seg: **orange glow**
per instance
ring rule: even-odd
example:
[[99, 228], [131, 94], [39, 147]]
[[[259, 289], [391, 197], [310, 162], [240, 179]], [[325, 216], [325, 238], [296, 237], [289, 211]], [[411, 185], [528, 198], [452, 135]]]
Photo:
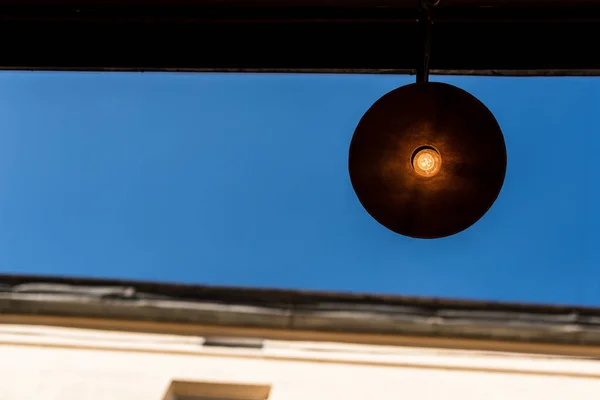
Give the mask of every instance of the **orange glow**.
[[431, 177], [435, 175], [440, 171], [442, 162], [441, 157], [437, 151], [432, 148], [428, 147], [423, 147], [425, 148], [418, 149], [414, 155], [412, 160], [413, 168], [417, 174], [426, 177]]

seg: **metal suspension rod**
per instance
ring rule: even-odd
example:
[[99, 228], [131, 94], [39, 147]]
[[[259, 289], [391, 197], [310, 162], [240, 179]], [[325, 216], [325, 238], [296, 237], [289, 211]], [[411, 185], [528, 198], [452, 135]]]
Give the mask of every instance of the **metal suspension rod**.
[[439, 4], [441, 0], [419, 0], [419, 21], [421, 40], [421, 52], [416, 75], [416, 82], [429, 82], [429, 64], [431, 48], [432, 30], [431, 9]]

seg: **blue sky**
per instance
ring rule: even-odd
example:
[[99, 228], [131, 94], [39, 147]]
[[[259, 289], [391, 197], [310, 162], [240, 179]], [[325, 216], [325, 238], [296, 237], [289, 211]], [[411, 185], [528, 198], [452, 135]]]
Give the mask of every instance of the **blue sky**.
[[404, 238], [381, 227], [364, 211], [353, 192], [347, 172], [347, 155], [350, 138], [362, 114], [384, 93], [415, 80], [409, 76], [255, 75], [1, 72], [0, 81], [0, 273], [29, 273], [155, 280], [196, 283], [385, 293], [499, 300], [600, 305], [599, 201], [600, 78], [525, 78], [431, 77], [463, 88], [481, 99], [495, 114], [506, 136], [508, 167], [504, 188], [492, 209], [473, 227], [452, 237], [432, 241]]

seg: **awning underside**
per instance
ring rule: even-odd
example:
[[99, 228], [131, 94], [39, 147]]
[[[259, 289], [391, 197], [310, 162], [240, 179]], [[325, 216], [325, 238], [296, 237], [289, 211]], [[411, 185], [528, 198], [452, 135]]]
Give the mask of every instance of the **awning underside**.
[[[192, 71], [351, 73], [414, 73], [422, 61], [422, 31], [419, 27], [418, 0], [288, 0], [284, 2], [269, 0], [246, 1], [236, 0], [122, 0], [46, 0], [0, 0], [0, 33], [5, 39], [0, 64], [3, 69]], [[592, 0], [443, 0], [430, 12], [433, 24], [430, 69], [433, 74], [545, 76], [550, 75], [600, 75], [600, 52], [596, 50], [600, 31], [600, 2]]]

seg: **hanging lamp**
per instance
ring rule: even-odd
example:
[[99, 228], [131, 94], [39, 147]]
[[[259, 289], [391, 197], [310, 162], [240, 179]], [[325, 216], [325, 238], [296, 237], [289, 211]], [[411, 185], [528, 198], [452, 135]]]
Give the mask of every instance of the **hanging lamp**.
[[422, 15], [420, 19], [424, 37], [423, 66], [417, 71], [417, 82], [393, 90], [378, 100], [362, 117], [354, 133], [349, 149], [349, 172], [352, 185], [359, 200], [368, 213], [382, 225], [395, 232], [410, 237], [431, 239], [449, 236], [467, 229], [481, 218], [495, 202], [503, 185], [507, 161], [506, 148], [502, 132], [493, 114], [484, 104], [466, 91], [448, 84], [428, 81], [428, 71], [431, 30], [430, 9], [438, 4], [423, 0], [421, 4]]

